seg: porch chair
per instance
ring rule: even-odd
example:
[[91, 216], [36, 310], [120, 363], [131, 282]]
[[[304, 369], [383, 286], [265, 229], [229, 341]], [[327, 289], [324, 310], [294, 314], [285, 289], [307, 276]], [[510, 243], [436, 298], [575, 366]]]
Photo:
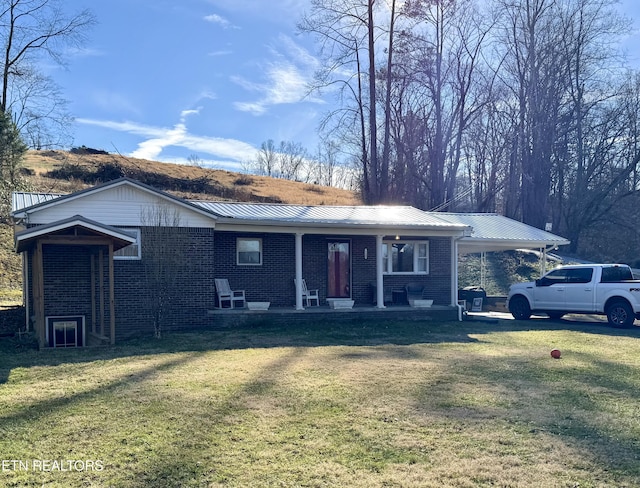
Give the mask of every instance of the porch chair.
[[423, 298], [424, 285], [417, 283], [408, 283], [405, 287], [406, 292], [407, 300], [410, 303], [411, 300], [419, 300]]
[[[319, 306], [319, 290], [315, 289], [309, 290], [306, 283], [305, 279], [301, 279], [302, 288], [302, 292], [303, 306], [314, 306], [312, 301], [315, 301], [315, 306]], [[294, 284], [296, 281], [294, 279]]]
[[215, 285], [219, 308], [225, 308], [222, 303], [228, 301], [231, 309], [235, 308], [235, 302], [241, 302], [240, 308], [244, 308], [246, 304], [245, 291], [243, 290], [231, 290], [228, 279], [215, 279]]

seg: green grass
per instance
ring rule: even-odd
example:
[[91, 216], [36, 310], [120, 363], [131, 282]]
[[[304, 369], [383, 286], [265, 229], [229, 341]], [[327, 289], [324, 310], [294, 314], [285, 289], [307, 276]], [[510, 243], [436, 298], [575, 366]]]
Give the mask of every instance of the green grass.
[[[131, 487], [276, 486], [435, 487], [446, 486], [567, 487], [639, 486], [640, 478], [640, 329], [616, 330], [597, 324], [537, 320], [528, 322], [397, 322], [352, 324], [310, 323], [304, 326], [250, 328], [170, 335], [161, 340], [140, 340], [105, 349], [16, 351], [8, 341], [0, 343], [0, 460], [99, 460], [105, 469], [80, 471], [0, 470], [0, 486], [43, 486], [54, 487], [105, 486]], [[562, 360], [553, 360], [548, 353], [556, 347], [562, 350]]]

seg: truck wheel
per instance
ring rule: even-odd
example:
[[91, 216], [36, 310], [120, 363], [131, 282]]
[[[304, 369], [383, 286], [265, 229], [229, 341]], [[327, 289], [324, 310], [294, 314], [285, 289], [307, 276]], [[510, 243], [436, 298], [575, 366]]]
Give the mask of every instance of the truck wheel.
[[527, 299], [522, 296], [514, 296], [509, 302], [509, 310], [515, 319], [520, 320], [528, 320], [531, 316], [531, 310]]
[[621, 328], [631, 327], [633, 324], [635, 319], [635, 315], [630, 305], [626, 301], [620, 300], [612, 303], [607, 309], [607, 318], [610, 325], [614, 327]]

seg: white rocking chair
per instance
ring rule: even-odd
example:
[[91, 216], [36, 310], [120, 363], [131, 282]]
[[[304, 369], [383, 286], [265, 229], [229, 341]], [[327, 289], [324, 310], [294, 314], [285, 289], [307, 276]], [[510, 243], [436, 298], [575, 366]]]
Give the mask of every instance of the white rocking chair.
[[303, 306], [314, 306], [312, 301], [315, 301], [315, 306], [319, 306], [319, 290], [317, 289], [309, 290], [306, 283], [305, 279], [301, 279], [302, 288], [302, 292]]
[[239, 308], [244, 308], [246, 304], [245, 291], [243, 290], [231, 290], [229, 283], [227, 279], [215, 279], [215, 285], [219, 308], [228, 308], [223, 305], [224, 302], [229, 302], [229, 308], [235, 308], [235, 302], [240, 302], [241, 304]]

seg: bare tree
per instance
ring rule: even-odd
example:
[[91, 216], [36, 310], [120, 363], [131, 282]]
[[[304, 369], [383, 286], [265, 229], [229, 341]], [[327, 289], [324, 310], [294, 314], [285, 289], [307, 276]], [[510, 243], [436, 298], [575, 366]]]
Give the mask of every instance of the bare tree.
[[183, 271], [184, 257], [182, 250], [180, 228], [180, 216], [178, 211], [165, 204], [156, 204], [143, 209], [141, 218], [144, 228], [142, 243], [142, 263], [149, 296], [147, 302], [150, 308], [154, 327], [154, 334], [156, 338], [161, 338], [165, 325], [167, 314], [176, 300], [180, 291], [177, 285], [179, 283], [178, 276]]
[[278, 164], [277, 177], [284, 179], [295, 181], [299, 180], [308, 181], [308, 171], [307, 169], [309, 157], [307, 150], [302, 144], [290, 141], [281, 141], [278, 152], [277, 157]]
[[543, 229], [549, 217], [549, 199], [554, 146], [558, 132], [568, 83], [566, 65], [560, 43], [562, 32], [556, 0], [499, 0], [499, 5], [503, 10], [503, 41], [507, 49], [504, 75], [509, 77], [506, 83], [514, 93], [518, 114], [517, 136], [514, 141], [511, 182], [510, 192], [507, 201], [507, 213], [513, 217], [521, 216], [524, 222]]
[[[356, 153], [360, 160], [363, 198], [367, 203], [375, 203], [385, 199], [388, 179], [388, 164], [380, 164], [378, 152], [377, 73], [377, 56], [383, 49], [384, 39], [394, 36], [393, 23], [396, 17], [395, 1], [391, 6], [391, 13], [385, 2], [373, 0], [312, 0], [310, 10], [298, 25], [301, 30], [315, 35], [319, 43], [321, 56], [325, 66], [318, 74], [314, 89], [325, 90], [331, 87], [339, 87], [337, 93], [341, 108], [329, 115], [330, 123], [335, 129], [334, 133], [344, 137], [344, 142], [353, 144], [360, 150]], [[387, 44], [387, 64], [392, 62], [393, 44], [390, 40]], [[388, 28], [382, 29], [383, 18], [387, 21]]]
[[[483, 61], [481, 54], [490, 27], [472, 0], [454, 2], [449, 0], [423, 0], [405, 4], [403, 28], [398, 35], [395, 62], [392, 66], [393, 70], [391, 95], [385, 102], [385, 122], [388, 117], [391, 122], [387, 131], [393, 142], [393, 146], [384, 146], [395, 159], [390, 161], [393, 182], [391, 186], [394, 199], [408, 202], [423, 208], [451, 208], [455, 195], [462, 152], [463, 137], [473, 119], [478, 116], [483, 106], [490, 101], [492, 87], [490, 77], [485, 76], [481, 69]], [[383, 150], [383, 161], [388, 156]]]
[[247, 163], [244, 169], [248, 172], [259, 175], [268, 176], [291, 180], [308, 180], [308, 171], [309, 157], [306, 148], [300, 143], [289, 141], [281, 141], [277, 148], [273, 140], [269, 139], [261, 144], [261, 148], [256, 154], [255, 159]]
[[12, 114], [17, 125], [25, 136], [27, 141], [35, 147], [51, 144], [55, 139], [53, 132], [65, 126], [70, 120], [64, 109], [62, 98], [54, 83], [36, 68], [37, 63], [45, 59], [64, 65], [64, 52], [66, 48], [80, 48], [85, 40], [85, 33], [95, 22], [93, 16], [86, 10], [70, 16], [64, 14], [62, 0], [0, 0], [0, 39], [2, 51], [0, 99], [0, 111]]
[[640, 191], [639, 147], [640, 107], [637, 79], [625, 80], [617, 43], [628, 30], [628, 23], [616, 13], [614, 0], [493, 0], [483, 3], [472, 0], [414, 0], [405, 2], [362, 0], [312, 0], [312, 8], [301, 24], [302, 30], [316, 35], [324, 65], [313, 88], [325, 91], [334, 90], [340, 106], [328, 115], [321, 126], [322, 136], [338, 141], [342, 159], [356, 161], [365, 203], [387, 200], [402, 201], [424, 208], [496, 211], [543, 229], [549, 221], [554, 229], [574, 241], [572, 251], [579, 252], [583, 236], [593, 239], [595, 227], [620, 220], [614, 211], [619, 204], [631, 209]]
[[274, 141], [270, 139], [261, 144], [260, 150], [257, 152], [254, 164], [250, 165], [251, 172], [253, 172], [259, 175], [270, 176], [274, 176], [274, 172], [277, 164], [277, 155]]

